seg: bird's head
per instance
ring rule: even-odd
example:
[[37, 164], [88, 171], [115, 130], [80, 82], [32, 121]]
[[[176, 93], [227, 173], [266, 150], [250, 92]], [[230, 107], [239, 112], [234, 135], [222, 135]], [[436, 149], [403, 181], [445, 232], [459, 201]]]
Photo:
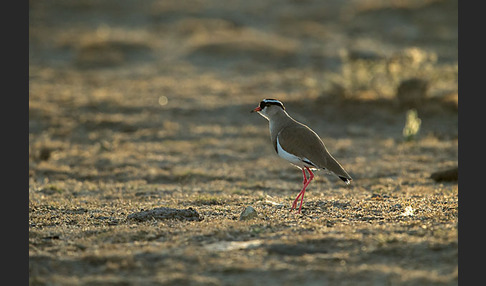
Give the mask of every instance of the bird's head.
[[282, 110], [286, 110], [282, 102], [278, 100], [274, 99], [263, 99], [257, 107], [250, 111], [253, 112], [257, 112], [261, 115], [267, 119], [276, 113]]

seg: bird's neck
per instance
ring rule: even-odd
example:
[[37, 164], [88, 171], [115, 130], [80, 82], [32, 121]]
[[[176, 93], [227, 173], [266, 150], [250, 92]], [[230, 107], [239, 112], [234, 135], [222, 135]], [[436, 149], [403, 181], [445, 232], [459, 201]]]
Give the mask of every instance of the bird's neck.
[[273, 140], [280, 131], [280, 130], [289, 125], [295, 123], [295, 121], [286, 111], [282, 110], [282, 111], [272, 115], [269, 119], [269, 124], [270, 132], [272, 139]]
[[269, 119], [270, 125], [274, 124], [281, 125], [285, 125], [290, 123], [291, 122], [296, 121], [284, 110], [281, 111], [271, 115], [268, 119]]

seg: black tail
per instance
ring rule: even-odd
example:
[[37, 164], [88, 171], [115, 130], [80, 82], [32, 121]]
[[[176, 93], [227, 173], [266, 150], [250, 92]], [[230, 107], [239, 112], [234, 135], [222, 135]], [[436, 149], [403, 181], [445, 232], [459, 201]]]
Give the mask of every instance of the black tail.
[[341, 176], [337, 176], [348, 185], [349, 185], [352, 179]]

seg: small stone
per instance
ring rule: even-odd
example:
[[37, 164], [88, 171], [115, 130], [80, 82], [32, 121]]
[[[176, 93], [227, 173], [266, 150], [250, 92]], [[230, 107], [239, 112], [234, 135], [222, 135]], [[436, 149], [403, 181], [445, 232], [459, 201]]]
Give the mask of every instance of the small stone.
[[257, 217], [258, 215], [256, 211], [252, 206], [247, 206], [244, 211], [240, 214], [240, 216], [239, 220], [249, 220]]
[[426, 80], [418, 78], [411, 78], [401, 82], [397, 89], [396, 95], [400, 107], [409, 108], [417, 108], [423, 105], [427, 98], [427, 93], [429, 88], [429, 84]]
[[453, 168], [441, 171], [439, 171], [435, 172], [430, 175], [430, 178], [437, 182], [443, 182], [441, 181], [449, 182], [458, 181], [458, 167], [453, 167]]
[[40, 149], [39, 155], [39, 159], [42, 161], [47, 161], [51, 156], [51, 154], [53, 150], [49, 148], [44, 147]]

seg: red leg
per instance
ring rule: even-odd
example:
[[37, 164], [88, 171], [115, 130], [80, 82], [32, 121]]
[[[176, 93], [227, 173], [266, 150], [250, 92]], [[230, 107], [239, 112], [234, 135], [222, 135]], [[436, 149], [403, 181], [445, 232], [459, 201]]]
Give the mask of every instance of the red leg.
[[[303, 187], [302, 189], [294, 201], [292, 206], [291, 211], [296, 208], [299, 198], [301, 198], [300, 206], [299, 209], [298, 214], [299, 212], [300, 214], [303, 203], [303, 201], [304, 197], [307, 186], [309, 185], [311, 181], [314, 177], [314, 175], [312, 171], [308, 168], [306, 167], [304, 168], [306, 169], [302, 168], [304, 178]], [[305, 169], [309, 172], [310, 178], [307, 180], [305, 173]]]
[[306, 174], [304, 168], [302, 168], [303, 175], [304, 181], [303, 179], [303, 184], [304, 186], [307, 182], [307, 179]]
[[[305, 187], [304, 187], [303, 188], [299, 193], [297, 197], [294, 201], [292, 205], [292, 207], [290, 211], [291, 211], [296, 208], [297, 204], [297, 202], [302, 193], [302, 191], [305, 191]], [[303, 169], [302, 167], [303, 179], [304, 177], [303, 182], [303, 186], [307, 183], [307, 179], [305, 171], [304, 167]]]
[[303, 205], [303, 201], [305, 193], [306, 188], [310, 183], [314, 177], [314, 176], [313, 172], [309, 169], [310, 168], [304, 167], [308, 170], [310, 177], [306, 184], [304, 186], [302, 193], [301, 201], [298, 213], [302, 212], [301, 211], [301, 209]]

